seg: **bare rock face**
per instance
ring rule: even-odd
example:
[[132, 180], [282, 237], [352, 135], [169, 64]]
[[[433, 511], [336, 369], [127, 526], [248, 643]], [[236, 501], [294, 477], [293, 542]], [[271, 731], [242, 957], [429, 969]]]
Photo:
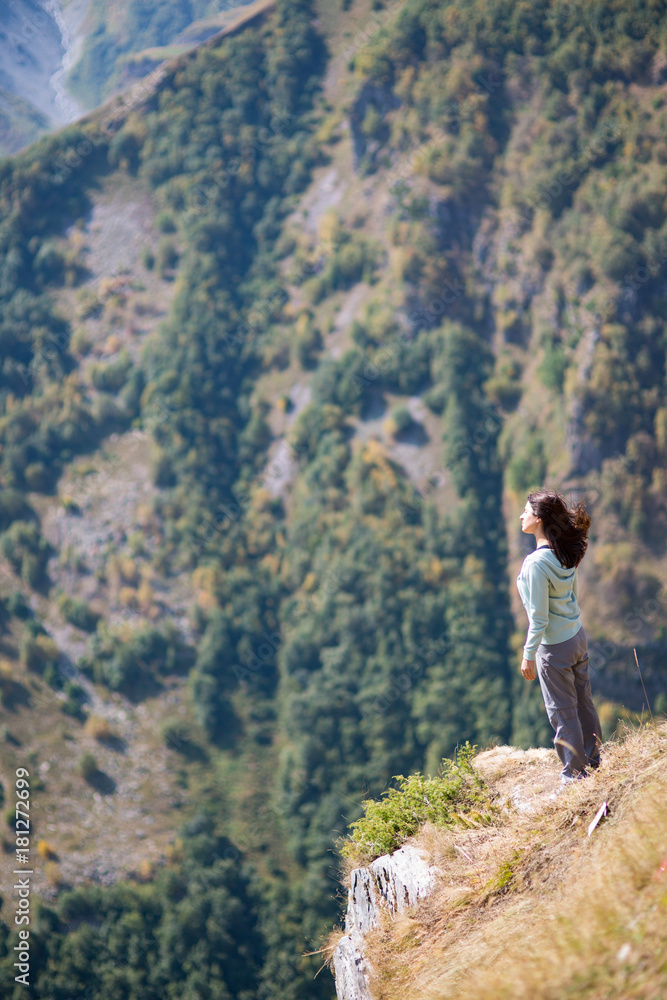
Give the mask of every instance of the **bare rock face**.
[[359, 948], [351, 936], [345, 935], [340, 941], [335, 950], [333, 958], [333, 967], [337, 996], [338, 1000], [370, 1000], [370, 994], [368, 988], [368, 966]]
[[425, 852], [407, 845], [389, 855], [385, 855], [372, 862], [370, 866], [356, 869], [351, 872], [344, 934], [334, 951], [333, 964], [338, 1000], [372, 1000], [368, 985], [369, 972], [371, 965], [363, 950], [365, 933], [378, 925], [381, 912], [401, 913], [429, 894], [433, 887], [437, 873], [435, 866], [429, 865]]

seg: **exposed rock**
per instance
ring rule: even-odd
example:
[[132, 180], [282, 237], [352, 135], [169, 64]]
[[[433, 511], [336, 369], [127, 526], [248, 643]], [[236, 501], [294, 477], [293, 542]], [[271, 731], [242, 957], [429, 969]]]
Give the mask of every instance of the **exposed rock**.
[[344, 936], [338, 944], [333, 956], [333, 969], [338, 1000], [369, 1000], [370, 996], [368, 989], [367, 966], [362, 954], [351, 936]]
[[364, 935], [379, 924], [381, 912], [402, 913], [429, 894], [435, 883], [438, 868], [428, 863], [426, 852], [407, 845], [389, 855], [383, 855], [368, 866], [354, 869], [351, 874], [344, 934], [333, 953], [333, 965], [338, 1000], [371, 1000], [368, 984], [370, 964], [363, 954]]

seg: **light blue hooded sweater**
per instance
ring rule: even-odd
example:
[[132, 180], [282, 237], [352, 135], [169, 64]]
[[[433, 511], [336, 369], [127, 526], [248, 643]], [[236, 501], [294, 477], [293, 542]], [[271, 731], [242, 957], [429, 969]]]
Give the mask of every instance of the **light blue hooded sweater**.
[[563, 642], [577, 634], [581, 625], [580, 611], [578, 603], [577, 567], [567, 568], [563, 567], [556, 554], [550, 547], [540, 546], [525, 557], [517, 581], [518, 590], [529, 619], [529, 626], [523, 652], [524, 658], [534, 661], [536, 651], [541, 642], [547, 645]]

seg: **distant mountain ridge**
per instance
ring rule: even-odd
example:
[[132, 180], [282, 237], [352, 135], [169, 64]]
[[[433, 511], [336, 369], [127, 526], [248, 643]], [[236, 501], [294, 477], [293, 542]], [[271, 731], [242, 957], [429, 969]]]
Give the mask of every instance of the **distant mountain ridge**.
[[[314, 955], [340, 908], [334, 891], [337, 837], [399, 773], [434, 773], [461, 743], [545, 744], [551, 737], [539, 693], [517, 671], [526, 624], [514, 581], [529, 544], [517, 521], [528, 490], [545, 481], [587, 501], [593, 516], [591, 543], [579, 575], [595, 692], [606, 736], [647, 710], [636, 655], [655, 716], [665, 713], [666, 565], [665, 242], [667, 235], [667, 95], [663, 73], [667, 3], [600, 1], [600, 9], [552, 0], [517, 6], [507, 0], [276, 1], [242, 9], [243, 24], [160, 63], [147, 78], [0, 165], [0, 779], [4, 788], [3, 850], [12, 853], [14, 770], [30, 769], [40, 902], [34, 965], [45, 1000], [65, 1000], [90, 988], [100, 1000], [150, 1000], [202, 994], [204, 981], [235, 1000], [331, 1000], [332, 988]], [[12, 996], [11, 880], [1, 883], [0, 988]]]
[[15, 0], [3, 6], [0, 24], [0, 155], [9, 155], [25, 147], [41, 135], [74, 120], [153, 70], [160, 63], [214, 35], [235, 19], [238, 10], [248, 6], [257, 7], [257, 0], [224, 0], [214, 3], [209, 0], [182, 0], [178, 4], [155, 0], [150, 4], [126, 0], [113, 6], [92, 0]]

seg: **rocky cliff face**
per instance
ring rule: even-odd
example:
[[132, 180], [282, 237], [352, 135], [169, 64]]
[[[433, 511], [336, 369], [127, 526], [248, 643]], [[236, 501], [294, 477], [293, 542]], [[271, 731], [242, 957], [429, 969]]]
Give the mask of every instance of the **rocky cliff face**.
[[351, 873], [344, 935], [340, 940], [333, 954], [333, 965], [338, 1000], [372, 1000], [368, 985], [370, 963], [364, 952], [364, 938], [367, 932], [378, 925], [382, 912], [401, 913], [429, 894], [435, 883], [437, 868], [429, 864], [425, 852], [409, 845], [401, 848], [390, 855], [385, 855], [372, 862], [369, 866], [355, 869]]

